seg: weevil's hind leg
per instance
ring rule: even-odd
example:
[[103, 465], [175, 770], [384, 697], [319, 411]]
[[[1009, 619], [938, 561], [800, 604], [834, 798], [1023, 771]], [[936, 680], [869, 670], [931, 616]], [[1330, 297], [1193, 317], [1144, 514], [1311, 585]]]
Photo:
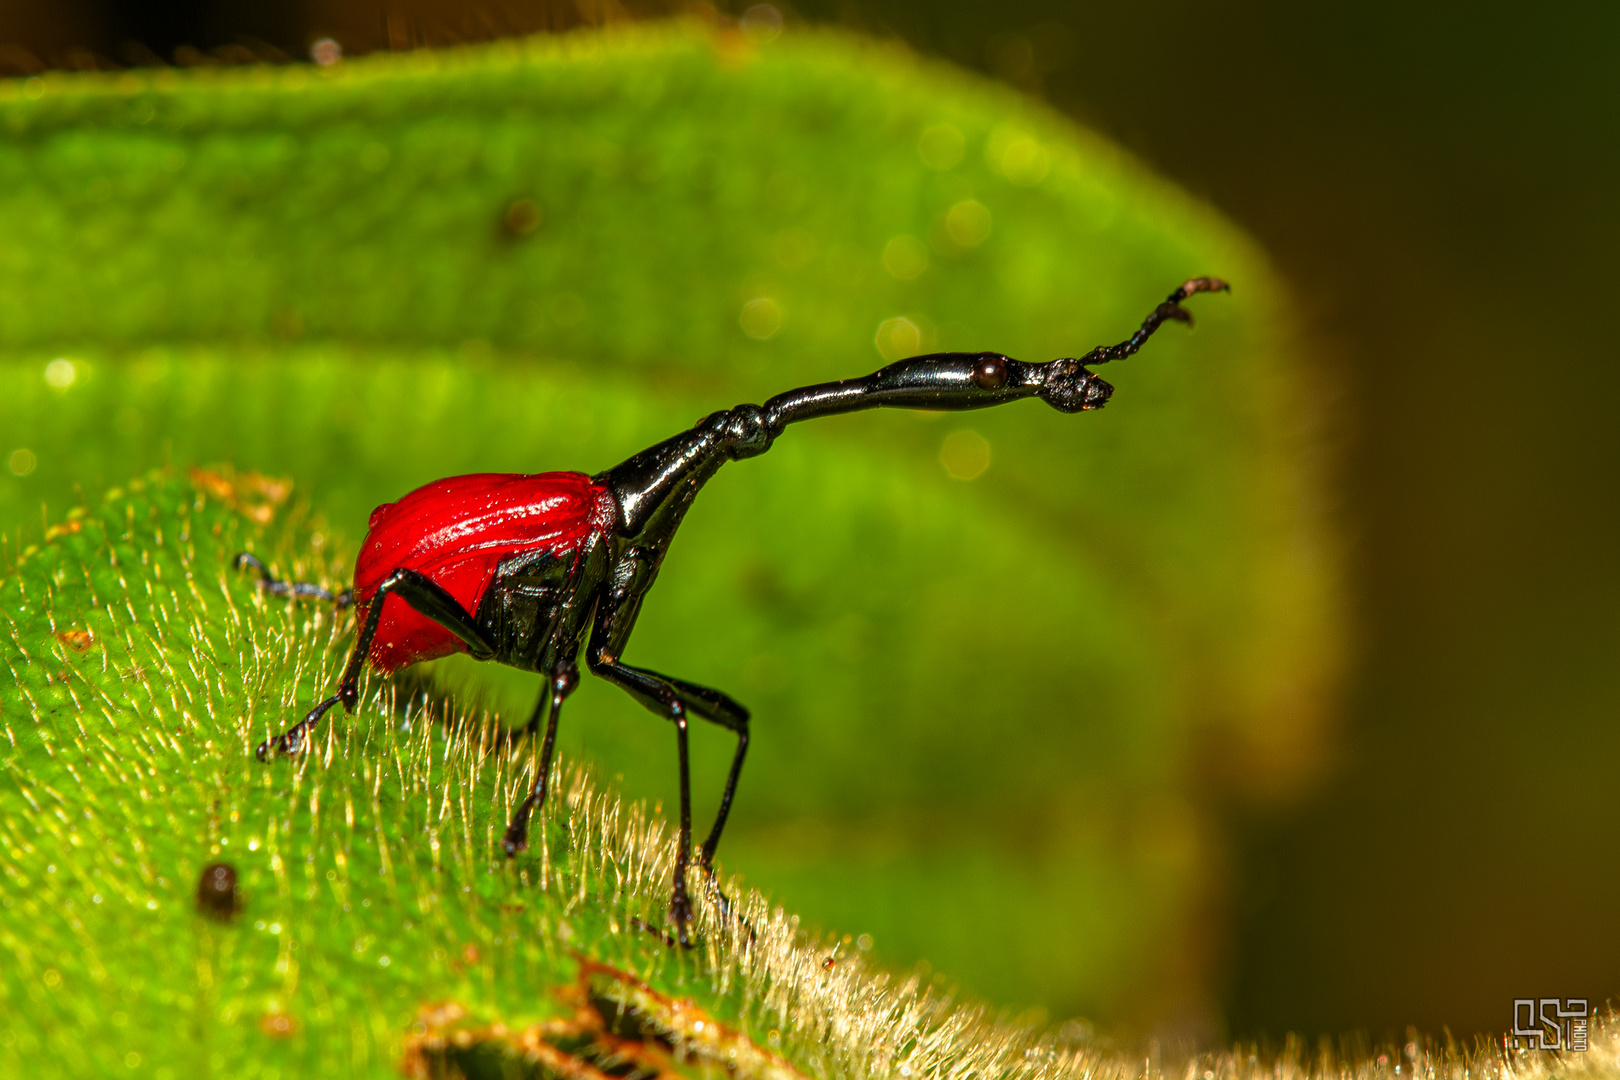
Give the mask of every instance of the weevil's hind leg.
[[691, 906], [687, 889], [686, 874], [691, 852], [691, 826], [687, 704], [670, 681], [654, 674], [613, 662], [598, 660], [593, 647], [588, 654], [588, 666], [593, 673], [627, 691], [647, 708], [673, 722], [676, 728], [679, 775], [679, 827], [670, 912], [676, 924], [676, 937], [682, 947], [690, 947]]
[[249, 552], [240, 552], [233, 559], [233, 569], [239, 570], [246, 567], [258, 574], [258, 585], [261, 591], [271, 595], [300, 597], [331, 601], [340, 609], [352, 606], [354, 593], [352, 587], [335, 594], [325, 587], [313, 583], [287, 581], [275, 578], [262, 561]]
[[604, 652], [600, 623], [587, 650], [587, 664], [592, 673], [624, 689], [651, 711], [672, 721], [676, 725], [680, 778], [680, 828], [671, 907], [681, 945], [690, 946], [688, 928], [691, 912], [685, 874], [692, 852], [687, 716], [689, 712], [737, 732], [738, 744], [714, 826], [703, 845], [699, 864], [716, 896], [723, 918], [732, 918], [731, 900], [720, 891], [713, 869], [713, 857], [725, 825], [747, 751], [749, 711], [723, 692], [618, 662]]
[[733, 916], [730, 900], [719, 887], [718, 879], [713, 867], [714, 856], [724, 829], [738, 784], [749, 744], [749, 714], [746, 709], [725, 697], [734, 710], [699, 712], [704, 718], [734, 731], [738, 737], [736, 747], [715, 820], [701, 850], [700, 863], [718, 903], [723, 918], [730, 922]]
[[[714, 856], [729, 815], [749, 745], [750, 712], [723, 692], [651, 671], [612, 661], [592, 666], [593, 673], [619, 685], [655, 712], [664, 712], [662, 701], [656, 705], [649, 701], [646, 691], [660, 684], [672, 691], [690, 713], [735, 733], [738, 740], [715, 820], [700, 852], [700, 867], [711, 874]], [[629, 685], [633, 679], [641, 686]]]
[[1221, 291], [1230, 291], [1230, 285], [1217, 278], [1191, 278], [1178, 288], [1146, 318], [1139, 329], [1127, 340], [1115, 345], [1098, 347], [1079, 360], [1082, 366], [1102, 364], [1126, 358], [1136, 353], [1165, 320], [1182, 322], [1189, 325], [1193, 323], [1192, 315], [1180, 306], [1180, 302], [1197, 293]]
[[[260, 743], [256, 748], [256, 756], [261, 762], [280, 754], [292, 754], [302, 750], [308, 733], [335, 704], [342, 703], [346, 711], [352, 712], [358, 704], [358, 686], [359, 678], [377, 631], [386, 600], [391, 596], [398, 596], [418, 612], [432, 620], [459, 638], [476, 659], [488, 659], [494, 655], [494, 644], [454, 597], [441, 586], [416, 571], [403, 568], [394, 571], [379, 585], [340, 681], [337, 694], [321, 702], [299, 722], [284, 732]], [[247, 555], [245, 565], [255, 565], [258, 561]]]
[[679, 844], [671, 898], [671, 912], [677, 924], [677, 935], [682, 947], [691, 947], [688, 930], [692, 914], [687, 890], [686, 871], [690, 855], [691, 840], [690, 790], [687, 716], [677, 703], [676, 713], [672, 718], [676, 727], [679, 768], [679, 799], [680, 803]]
[[737, 735], [737, 744], [715, 821], [701, 851], [701, 866], [713, 877], [713, 860], [722, 833], [724, 829], [739, 780], [749, 743], [748, 713], [743, 711], [739, 719], [729, 722], [725, 718], [710, 716], [704, 717], [734, 730]]
[[578, 667], [571, 661], [564, 661], [555, 667], [546, 690], [537, 703], [530, 730], [536, 729], [542, 710], [548, 710], [547, 726], [532, 789], [512, 817], [502, 842], [503, 848], [509, 858], [527, 849], [530, 815], [543, 805], [546, 798], [561, 705], [578, 685]]

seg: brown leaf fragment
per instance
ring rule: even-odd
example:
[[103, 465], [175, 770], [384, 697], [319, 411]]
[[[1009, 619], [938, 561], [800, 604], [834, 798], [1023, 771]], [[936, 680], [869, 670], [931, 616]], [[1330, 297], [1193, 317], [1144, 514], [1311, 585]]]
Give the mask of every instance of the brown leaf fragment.
[[[554, 988], [551, 995], [570, 1012], [514, 1031], [499, 1021], [479, 1026], [468, 1021], [466, 1009], [454, 1001], [422, 1005], [411, 1035], [406, 1037], [401, 1072], [413, 1080], [453, 1080], [484, 1073], [564, 1080], [682, 1080], [681, 1063], [717, 1068], [735, 1080], [805, 1080], [790, 1063], [715, 1020], [691, 1001], [659, 994], [624, 971], [581, 957], [578, 982]], [[611, 1020], [604, 1016], [603, 1004], [611, 1008]]]
[[580, 956], [580, 982], [593, 999], [605, 998], [619, 1006], [639, 1022], [641, 1030], [673, 1046], [678, 1059], [692, 1059], [719, 1066], [732, 1075], [757, 1080], [803, 1080], [803, 1075], [786, 1059], [762, 1047], [747, 1036], [720, 1023], [689, 999], [676, 999], [655, 991], [626, 971]]
[[189, 470], [189, 475], [195, 485], [206, 493], [228, 503], [235, 498], [234, 484], [228, 479], [218, 473], [198, 467], [194, 467]]
[[55, 636], [64, 646], [77, 653], [82, 653], [88, 650], [94, 643], [94, 636], [89, 630], [81, 629], [72, 629], [58, 632]]
[[419, 1024], [424, 1032], [431, 1029], [448, 1027], [466, 1016], [465, 1008], [452, 1001], [425, 1005], [419, 1010]]
[[258, 524], [265, 525], [274, 519], [275, 509], [289, 497], [292, 489], [291, 478], [270, 477], [254, 472], [238, 474], [228, 466], [221, 466], [218, 470], [195, 467], [189, 470], [189, 475], [194, 484], [206, 494], [218, 499]]
[[274, 505], [279, 505], [289, 497], [292, 489], [292, 482], [290, 478], [282, 477], [269, 477], [253, 471], [241, 476], [238, 481], [238, 489], [245, 494], [259, 497]]
[[617, 1080], [583, 1057], [559, 1048], [548, 1041], [540, 1024], [515, 1033], [499, 1022], [476, 1028], [454, 1026], [466, 1017], [465, 1010], [456, 1003], [448, 1002], [422, 1007], [415, 1033], [406, 1038], [401, 1072], [412, 1080], [458, 1080], [470, 1073], [483, 1074], [492, 1070], [501, 1075], [541, 1076], [573, 1080]]
[[517, 1035], [516, 1045], [526, 1060], [541, 1067], [548, 1074], [570, 1080], [617, 1080], [582, 1057], [558, 1049], [539, 1037], [532, 1027]]

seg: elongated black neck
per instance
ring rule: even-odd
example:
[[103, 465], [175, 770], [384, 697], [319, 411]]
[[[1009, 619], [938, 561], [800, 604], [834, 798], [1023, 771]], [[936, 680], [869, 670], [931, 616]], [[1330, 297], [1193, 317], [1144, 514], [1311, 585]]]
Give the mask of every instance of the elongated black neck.
[[[1031, 365], [993, 353], [968, 354], [952, 353], [921, 356], [897, 362], [865, 377], [794, 389], [769, 399], [763, 407], [764, 420], [775, 436], [789, 424], [818, 417], [880, 407], [954, 411], [984, 408], [1040, 394], [1051, 365]], [[1086, 407], [1098, 407], [1102, 400], [1095, 400]]]
[[620, 507], [619, 535], [654, 542], [673, 533], [699, 489], [727, 462], [764, 453], [789, 424], [813, 418], [880, 407], [938, 410], [979, 409], [1039, 395], [1064, 412], [1098, 408], [1107, 400], [1112, 388], [1072, 359], [1032, 365], [991, 353], [968, 354], [952, 353], [916, 357], [894, 363], [866, 377], [799, 388], [773, 397], [762, 406], [747, 404], [709, 415], [691, 429], [639, 453], [597, 477], [617, 495]]
[[747, 404], [709, 415], [690, 429], [629, 458], [595, 478], [613, 491], [619, 502], [618, 536], [626, 542], [656, 546], [667, 544], [699, 490], [725, 462], [763, 454], [789, 424], [818, 417], [882, 407], [954, 411], [980, 409], [1035, 396], [1065, 414], [1102, 408], [1113, 388], [1086, 367], [1132, 356], [1165, 320], [1192, 321], [1178, 303], [1193, 293], [1226, 289], [1218, 279], [1190, 279], [1149, 315], [1135, 335], [1118, 345], [1099, 347], [1081, 358], [1062, 358], [1041, 364], [1026, 363], [994, 353], [940, 353], [901, 360], [861, 378], [801, 387], [770, 398], [763, 406]]
[[711, 414], [696, 426], [639, 453], [594, 478], [612, 491], [618, 502], [617, 534], [625, 540], [655, 544], [669, 540], [697, 493], [731, 455], [726, 454], [727, 432], [735, 410]]

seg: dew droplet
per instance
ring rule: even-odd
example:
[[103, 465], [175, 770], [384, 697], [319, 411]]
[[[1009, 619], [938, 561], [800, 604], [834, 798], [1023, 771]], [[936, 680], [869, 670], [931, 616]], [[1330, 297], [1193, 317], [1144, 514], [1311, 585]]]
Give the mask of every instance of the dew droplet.
[[885, 247], [882, 258], [886, 270], [895, 278], [901, 280], [913, 280], [929, 268], [928, 251], [921, 241], [911, 235], [900, 235], [892, 238]]
[[991, 230], [992, 218], [989, 210], [977, 200], [970, 199], [954, 204], [945, 216], [946, 231], [957, 244], [966, 248], [976, 247], [987, 239]]
[[947, 434], [940, 449], [940, 463], [952, 478], [960, 480], [972, 480], [983, 474], [990, 464], [991, 450], [989, 442], [976, 432], [964, 429]]
[[777, 333], [783, 323], [783, 314], [779, 305], [772, 299], [762, 297], [750, 300], [744, 304], [739, 317], [739, 323], [746, 334], [757, 340], [767, 340]]

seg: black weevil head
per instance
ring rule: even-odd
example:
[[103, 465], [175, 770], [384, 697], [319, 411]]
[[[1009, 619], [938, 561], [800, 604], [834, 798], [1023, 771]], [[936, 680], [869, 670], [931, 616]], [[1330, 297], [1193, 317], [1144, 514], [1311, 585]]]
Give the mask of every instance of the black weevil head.
[[1042, 400], [1061, 412], [1074, 413], [1099, 409], [1105, 405], [1113, 393], [1113, 386], [1089, 370], [1077, 359], [1061, 359], [1049, 364], [1044, 384], [1038, 393]]

